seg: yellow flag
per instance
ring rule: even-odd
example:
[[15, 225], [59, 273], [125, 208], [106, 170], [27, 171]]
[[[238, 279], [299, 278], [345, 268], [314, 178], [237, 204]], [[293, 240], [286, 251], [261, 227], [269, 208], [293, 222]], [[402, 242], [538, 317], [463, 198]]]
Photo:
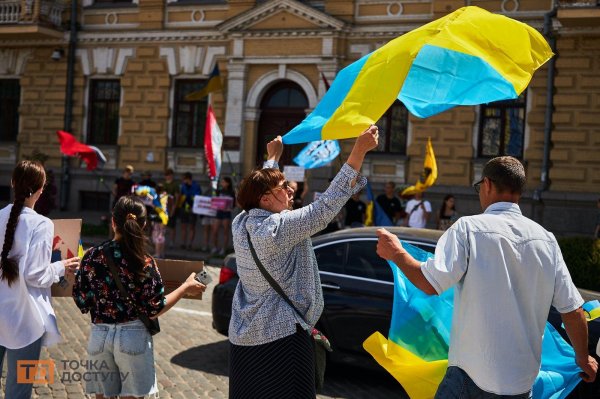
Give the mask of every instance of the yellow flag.
[[416, 184], [413, 186], [408, 187], [402, 191], [401, 195], [412, 195], [418, 192], [422, 192], [434, 184], [438, 176], [438, 171], [435, 156], [431, 142], [430, 138], [428, 138], [426, 149], [423, 172]]
[[83, 258], [84, 255], [84, 251], [81, 240], [79, 241], [78, 252], [78, 256], [80, 259]]

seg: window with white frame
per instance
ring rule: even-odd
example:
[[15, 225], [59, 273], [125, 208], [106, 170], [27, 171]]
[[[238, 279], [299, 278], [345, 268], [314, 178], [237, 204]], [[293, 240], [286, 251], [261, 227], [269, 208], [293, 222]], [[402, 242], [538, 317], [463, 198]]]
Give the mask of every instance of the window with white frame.
[[90, 86], [89, 105], [87, 142], [90, 144], [109, 145], [117, 145], [119, 126], [120, 96], [120, 81], [112, 79], [96, 79], [90, 81]]
[[190, 101], [184, 99], [187, 95], [200, 90], [206, 85], [206, 79], [180, 79], [175, 81], [175, 91], [173, 112], [172, 147], [183, 147], [194, 148], [203, 147], [204, 143], [204, 134], [208, 101], [208, 95], [200, 100]]
[[379, 145], [376, 151], [382, 153], [389, 153], [401, 155], [406, 155], [407, 140], [408, 132], [408, 111], [404, 105], [397, 99], [388, 109], [384, 115], [376, 123], [379, 129]]
[[20, 101], [20, 84], [18, 79], [0, 79], [0, 142], [14, 142], [17, 138], [19, 127], [19, 116], [18, 109]]
[[480, 105], [480, 112], [478, 134], [478, 157], [485, 158], [508, 155], [518, 158], [523, 158], [524, 142], [524, 137], [526, 118], [526, 92], [523, 92], [517, 99], [501, 101]]

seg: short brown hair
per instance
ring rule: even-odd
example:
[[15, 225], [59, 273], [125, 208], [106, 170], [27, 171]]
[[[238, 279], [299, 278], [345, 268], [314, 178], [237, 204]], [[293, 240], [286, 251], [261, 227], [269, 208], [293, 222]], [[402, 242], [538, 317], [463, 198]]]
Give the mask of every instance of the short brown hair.
[[522, 163], [517, 159], [511, 156], [500, 156], [492, 159], [485, 164], [482, 174], [482, 177], [486, 177], [491, 180], [499, 192], [507, 192], [521, 194], [525, 186], [526, 180], [525, 171]]
[[274, 188], [283, 180], [286, 180], [283, 174], [279, 169], [266, 168], [252, 171], [247, 177], [243, 179], [237, 196], [237, 201], [240, 207], [246, 212], [255, 208], [259, 208], [259, 205], [261, 197], [270, 190]]

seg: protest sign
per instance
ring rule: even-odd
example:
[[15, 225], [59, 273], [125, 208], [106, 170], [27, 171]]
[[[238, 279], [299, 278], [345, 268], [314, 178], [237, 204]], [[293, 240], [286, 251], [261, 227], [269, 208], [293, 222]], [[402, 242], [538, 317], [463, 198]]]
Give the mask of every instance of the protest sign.
[[[52, 221], [54, 225], [54, 231], [52, 249], [51, 262], [59, 261], [78, 256], [78, 251], [81, 231], [82, 219], [57, 219]], [[53, 284], [51, 290], [53, 297], [70, 297], [72, 293], [72, 288], [74, 280], [74, 276], [68, 276], [64, 279], [68, 282], [61, 285], [57, 284]]]
[[211, 208], [216, 210], [229, 211], [233, 208], [233, 198], [228, 196], [215, 196], [217, 197], [212, 197], [211, 204]]
[[212, 198], [208, 196], [195, 196], [192, 211], [195, 214], [207, 216], [212, 217], [216, 217], [216, 209], [213, 209], [212, 204]]
[[303, 182], [305, 179], [305, 168], [297, 166], [286, 165], [284, 168], [283, 172], [286, 179], [286, 180], [291, 181]]

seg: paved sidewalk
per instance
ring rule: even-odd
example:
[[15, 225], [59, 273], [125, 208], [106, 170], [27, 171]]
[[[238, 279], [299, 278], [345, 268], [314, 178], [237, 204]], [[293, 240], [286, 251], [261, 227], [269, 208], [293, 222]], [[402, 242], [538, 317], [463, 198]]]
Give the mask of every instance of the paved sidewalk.
[[[183, 299], [172, 309], [160, 318], [161, 332], [154, 337], [155, 347], [155, 360], [160, 398], [173, 399], [212, 398], [226, 398], [228, 394], [228, 355], [229, 347], [227, 339], [212, 328], [211, 298], [214, 284], [210, 284], [202, 300]], [[85, 361], [87, 341], [90, 327], [89, 315], [82, 315], [70, 298], [55, 298], [53, 301], [63, 342], [52, 348], [43, 350], [42, 357], [53, 359], [56, 365], [55, 382], [50, 385], [35, 385], [33, 398], [42, 399], [56, 398], [67, 399], [80, 399], [85, 398], [82, 381], [61, 382], [65, 363], [69, 372], [82, 372], [84, 369], [74, 370], [67, 363]], [[400, 385], [384, 372], [376, 373], [363, 371], [359, 369], [329, 364], [324, 394], [318, 396], [319, 399], [402, 399], [407, 397], [403, 395]], [[219, 268], [208, 265], [207, 269], [214, 281], [218, 281]]]

